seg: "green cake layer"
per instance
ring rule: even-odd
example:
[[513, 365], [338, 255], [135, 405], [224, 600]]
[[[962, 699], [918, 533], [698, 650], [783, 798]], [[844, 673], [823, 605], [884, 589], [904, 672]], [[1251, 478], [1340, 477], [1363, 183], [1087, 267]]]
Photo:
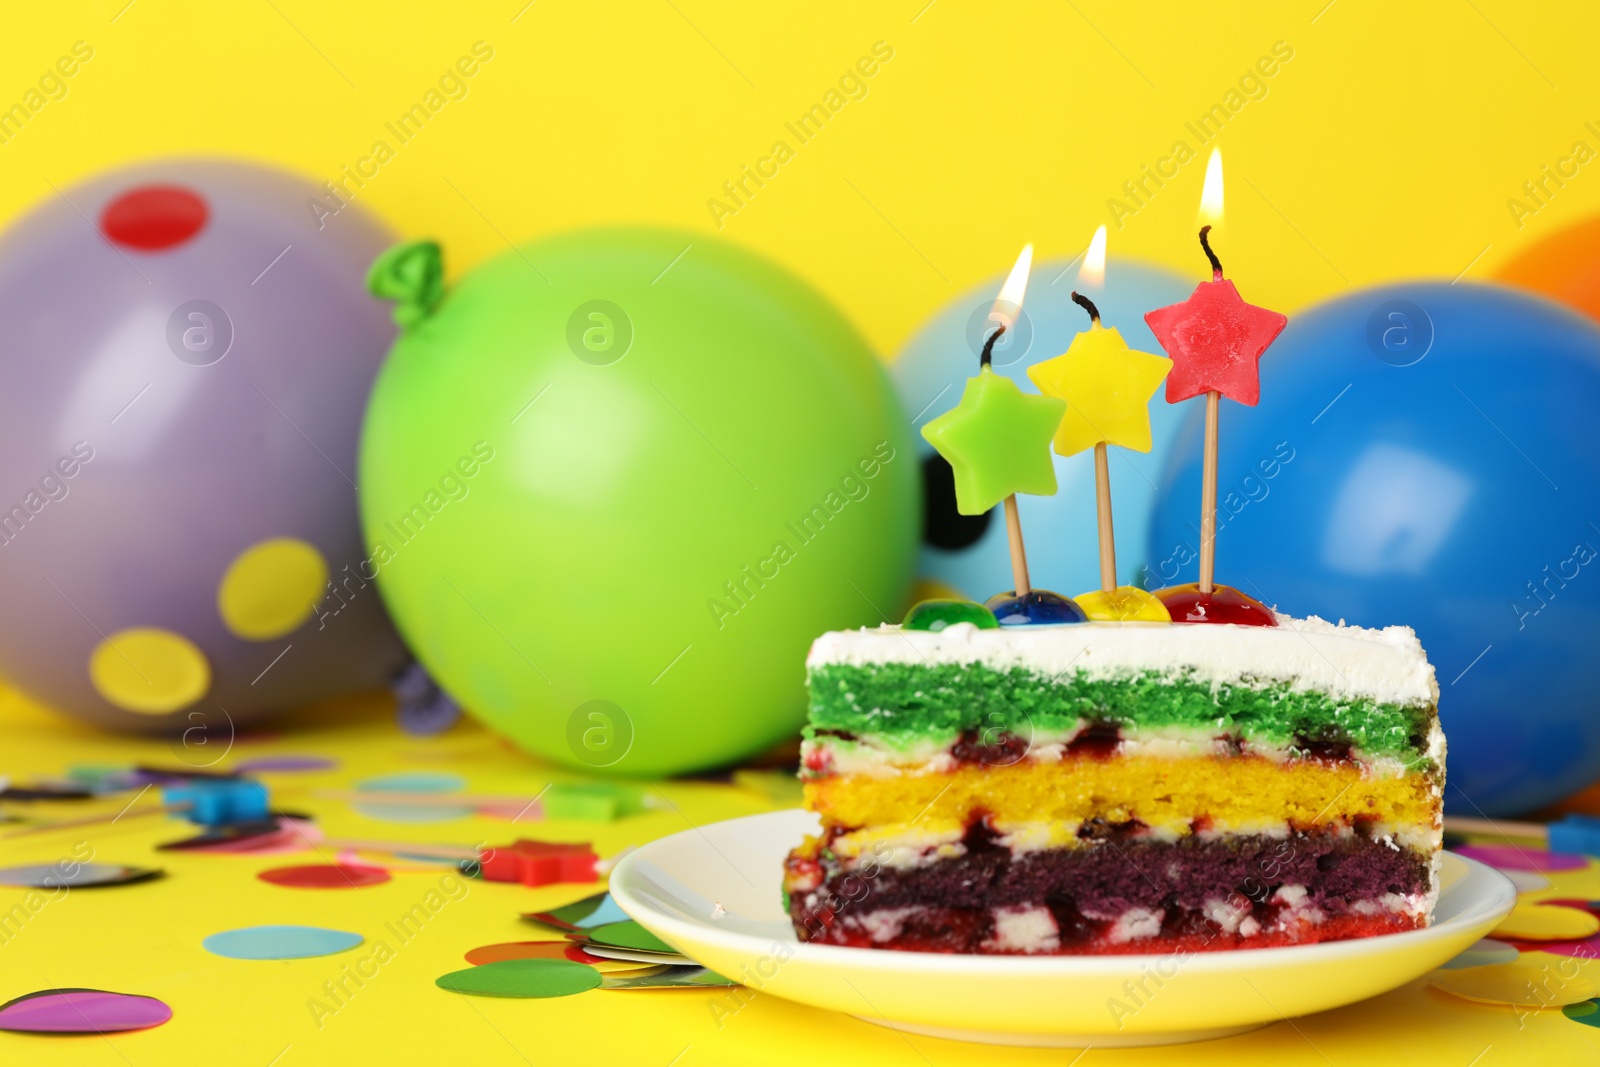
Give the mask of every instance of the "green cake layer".
[[1092, 677], [1076, 672], [1052, 680], [1022, 668], [1000, 671], [981, 664], [932, 663], [916, 664], [885, 663], [868, 665], [820, 664], [809, 669], [810, 705], [808, 736], [833, 732], [864, 736], [891, 747], [951, 739], [969, 730], [1007, 730], [1021, 735], [1070, 733], [1085, 721], [1128, 729], [1195, 728], [1277, 746], [1308, 742], [1352, 745], [1370, 757], [1391, 756], [1420, 769], [1430, 763], [1425, 751], [1433, 712], [1430, 705], [1403, 706], [1271, 684], [1219, 684], [1190, 672], [1136, 672], [1124, 677]]

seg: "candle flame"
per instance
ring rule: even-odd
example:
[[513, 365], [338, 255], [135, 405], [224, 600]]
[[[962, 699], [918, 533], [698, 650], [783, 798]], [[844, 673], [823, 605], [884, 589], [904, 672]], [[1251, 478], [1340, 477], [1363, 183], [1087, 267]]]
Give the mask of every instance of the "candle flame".
[[1219, 149], [1214, 148], [1208, 162], [1197, 220], [1197, 225], [1210, 225], [1214, 227], [1220, 227], [1223, 220], [1224, 196], [1222, 163]]
[[1097, 290], [1103, 285], [1106, 276], [1107, 228], [1103, 223], [1096, 230], [1085, 254], [1078, 276], [1079, 288]]
[[1029, 276], [1034, 246], [1030, 242], [1023, 249], [1001, 288], [989, 317], [989, 322], [1011, 329], [1016, 323], [1016, 319], [1020, 312]]

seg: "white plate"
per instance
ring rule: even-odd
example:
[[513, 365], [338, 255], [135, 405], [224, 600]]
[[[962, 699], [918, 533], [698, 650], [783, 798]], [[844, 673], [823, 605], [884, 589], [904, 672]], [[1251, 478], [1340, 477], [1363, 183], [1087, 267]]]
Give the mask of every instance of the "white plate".
[[1443, 888], [1432, 927], [1391, 935], [1302, 946], [1169, 955], [1019, 957], [930, 954], [798, 943], [781, 902], [782, 865], [787, 852], [818, 827], [815, 815], [797, 809], [725, 821], [660, 839], [625, 855], [610, 876], [610, 891], [623, 909], [650, 931], [705, 966], [763, 992], [919, 1034], [992, 1043], [1077, 1047], [1162, 1044], [1226, 1036], [1299, 1015], [1340, 1007], [1397, 988], [1452, 958], [1497, 925], [1516, 902], [1516, 889], [1502, 874], [1482, 864], [1448, 853], [1443, 857]]

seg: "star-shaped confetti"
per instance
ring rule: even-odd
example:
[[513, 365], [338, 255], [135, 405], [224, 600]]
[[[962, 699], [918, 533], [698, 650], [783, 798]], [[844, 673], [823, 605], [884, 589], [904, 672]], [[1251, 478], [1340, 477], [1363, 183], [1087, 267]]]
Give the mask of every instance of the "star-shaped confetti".
[[1069, 407], [1054, 436], [1054, 450], [1065, 457], [1103, 442], [1148, 453], [1153, 445], [1148, 402], [1173, 365], [1171, 359], [1131, 349], [1115, 328], [1096, 328], [1077, 334], [1066, 353], [1030, 367], [1026, 373], [1044, 395], [1064, 399]]
[[1176, 403], [1212, 390], [1246, 405], [1255, 405], [1259, 398], [1259, 358], [1287, 324], [1287, 316], [1245, 303], [1230, 280], [1220, 278], [1200, 283], [1189, 300], [1149, 312], [1144, 318], [1174, 364], [1167, 380], [1166, 402]]
[[1058, 489], [1049, 446], [1066, 408], [1066, 402], [1057, 398], [1024, 394], [1016, 384], [985, 366], [977, 377], [969, 378], [959, 405], [923, 426], [922, 434], [953, 468], [958, 510], [965, 515], [983, 514], [1014, 493], [1051, 496]]

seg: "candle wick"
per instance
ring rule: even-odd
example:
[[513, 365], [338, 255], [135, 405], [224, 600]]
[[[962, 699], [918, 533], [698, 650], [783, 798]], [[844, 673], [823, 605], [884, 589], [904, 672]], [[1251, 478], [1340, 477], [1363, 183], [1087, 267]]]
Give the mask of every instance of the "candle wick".
[[1082, 295], [1076, 291], [1072, 291], [1071, 298], [1074, 302], [1085, 309], [1089, 315], [1092, 323], [1096, 326], [1100, 324], [1101, 316], [1095, 304], [1087, 297]]
[[1006, 332], [1006, 326], [1002, 323], [987, 339], [981, 352], [980, 361], [980, 367], [989, 367], [992, 362], [992, 350], [999, 337]]
[[1212, 249], [1207, 236], [1212, 228], [1209, 224], [1202, 227], [1199, 232], [1199, 239], [1202, 247], [1213, 269], [1214, 275], [1214, 280], [1221, 280], [1223, 276], [1223, 268], [1217, 256]]

